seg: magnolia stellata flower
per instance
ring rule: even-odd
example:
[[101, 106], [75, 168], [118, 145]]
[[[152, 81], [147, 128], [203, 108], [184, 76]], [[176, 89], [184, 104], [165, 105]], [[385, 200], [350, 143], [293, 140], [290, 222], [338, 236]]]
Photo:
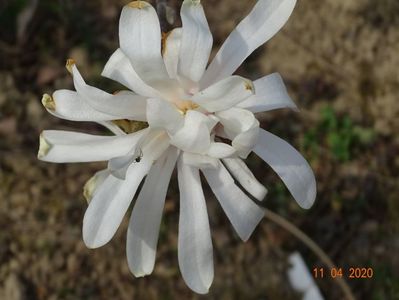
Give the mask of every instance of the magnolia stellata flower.
[[211, 63], [207, 66], [213, 42], [211, 33], [200, 1], [184, 0], [181, 10], [182, 26], [162, 36], [156, 10], [146, 1], [131, 2], [122, 9], [119, 28], [120, 48], [111, 56], [101, 75], [120, 83], [130, 90], [111, 94], [86, 84], [73, 60], [68, 60], [67, 67], [72, 74], [76, 91], [58, 90], [51, 96], [43, 96], [43, 104], [52, 115], [74, 121], [91, 121], [100, 123], [112, 132], [113, 136], [101, 136], [65, 131], [44, 131], [40, 138], [39, 158], [44, 161], [61, 163], [74, 162], [108, 161], [107, 169], [100, 171], [86, 183], [84, 193], [89, 202], [83, 221], [83, 240], [89, 248], [96, 248], [104, 245], [112, 238], [121, 222], [142, 180], [146, 177], [133, 208], [127, 234], [127, 257], [130, 270], [136, 276], [144, 276], [153, 272], [161, 217], [168, 186], [173, 170], [177, 166], [180, 195], [180, 207], [178, 241], [178, 261], [183, 278], [191, 289], [199, 293], [207, 293], [214, 276], [212, 243], [206, 206], [200, 178], [201, 171], [238, 235], [246, 241], [265, 213], [246, 193], [261, 201], [268, 191], [257, 180], [243, 161], [252, 151], [265, 161], [281, 178], [299, 205], [308, 209], [314, 202], [316, 191], [314, 176], [308, 164], [294, 148], [279, 138], [260, 128], [254, 113], [281, 108], [295, 108], [278, 73], [253, 81], [232, 74], [253, 51], [268, 40], [285, 24], [295, 5], [296, 0], [259, 0], [251, 12], [236, 28], [227, 39]]

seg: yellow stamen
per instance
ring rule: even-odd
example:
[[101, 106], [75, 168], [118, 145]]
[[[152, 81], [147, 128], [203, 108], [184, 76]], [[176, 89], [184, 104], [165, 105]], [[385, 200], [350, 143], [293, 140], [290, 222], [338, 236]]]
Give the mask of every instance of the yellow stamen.
[[39, 145], [38, 158], [40, 159], [46, 156], [52, 147], [52, 145], [44, 138], [43, 134], [41, 134], [39, 140]]
[[73, 67], [76, 63], [74, 59], [68, 59], [66, 62], [66, 68], [68, 71], [68, 72], [72, 74], [72, 69]]
[[95, 176], [91, 177], [85, 184], [83, 190], [83, 195], [87, 202], [89, 204], [93, 196], [94, 192], [96, 188], [97, 178], [96, 174]]
[[138, 9], [142, 9], [147, 6], [148, 6], [148, 3], [145, 1], [133, 1], [129, 3], [128, 6], [132, 8]]
[[199, 105], [189, 100], [182, 100], [177, 103], [175, 103], [176, 106], [178, 111], [183, 115], [184, 115], [190, 110], [194, 110], [200, 107]]
[[41, 101], [44, 107], [49, 110], [54, 111], [56, 110], [56, 104], [53, 98], [48, 94], [44, 94]]

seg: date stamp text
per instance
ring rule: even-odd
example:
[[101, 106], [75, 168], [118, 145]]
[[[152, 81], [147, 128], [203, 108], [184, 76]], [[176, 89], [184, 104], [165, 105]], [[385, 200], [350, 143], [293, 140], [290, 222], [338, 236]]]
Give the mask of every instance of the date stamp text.
[[313, 277], [317, 279], [328, 278], [337, 278], [360, 279], [371, 279], [374, 274], [373, 268], [369, 267], [352, 267], [346, 268], [338, 267], [334, 268], [315, 267], [313, 270]]

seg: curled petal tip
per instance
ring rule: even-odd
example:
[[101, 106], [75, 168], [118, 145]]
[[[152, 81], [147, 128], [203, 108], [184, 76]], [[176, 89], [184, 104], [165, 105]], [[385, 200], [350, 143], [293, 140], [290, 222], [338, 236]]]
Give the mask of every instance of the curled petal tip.
[[200, 5], [201, 4], [201, 0], [186, 0], [185, 2], [195, 5]]
[[149, 275], [151, 274], [143, 271], [136, 271], [132, 274], [137, 278], [142, 278]]
[[106, 240], [102, 240], [97, 238], [94, 233], [89, 231], [91, 230], [85, 225], [85, 220], [83, 223], [83, 231], [82, 229], [83, 241], [84, 243], [88, 249], [96, 249], [101, 247], [105, 245], [108, 241]]
[[68, 71], [68, 72], [72, 74], [72, 69], [75, 64], [76, 64], [75, 60], [70, 58], [71, 59], [67, 59], [66, 64], [66, 68]]
[[96, 189], [97, 177], [96, 175], [92, 177], [85, 183], [83, 190], [83, 195], [87, 202], [89, 204], [93, 196], [94, 190]]
[[55, 111], [56, 107], [56, 105], [53, 98], [48, 94], [44, 94], [41, 101], [44, 107], [49, 110], [54, 111]]
[[94, 242], [93, 241], [85, 240], [84, 236], [83, 239], [85, 246], [89, 249], [96, 249], [101, 247], [103, 245], [98, 245]]
[[145, 1], [133, 1], [126, 5], [128, 6], [128, 7], [136, 9], [142, 9], [150, 5]]
[[46, 156], [50, 150], [52, 146], [51, 145], [45, 138], [43, 134], [43, 132], [40, 136], [39, 141], [39, 145], [38, 158], [40, 159]]
[[201, 289], [192, 289], [197, 293], [203, 295], [205, 295], [209, 293], [209, 289], [211, 284], [210, 283], [208, 287], [208, 284], [205, 288], [205, 286]]

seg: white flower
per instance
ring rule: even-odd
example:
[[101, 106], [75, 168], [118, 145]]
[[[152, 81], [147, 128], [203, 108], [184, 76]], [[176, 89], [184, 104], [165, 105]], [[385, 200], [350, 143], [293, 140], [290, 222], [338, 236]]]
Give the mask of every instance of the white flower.
[[[274, 169], [301, 207], [308, 208], [313, 204], [316, 192], [314, 176], [308, 164], [298, 152], [283, 140], [260, 128], [254, 113], [281, 108], [297, 108], [288, 95], [281, 78], [278, 74], [269, 75], [254, 82], [231, 73], [258, 47], [267, 41], [285, 24], [295, 5], [296, 0], [259, 0], [249, 15], [233, 31], [208, 67], [206, 68], [212, 46], [212, 37], [200, 1], [184, 0], [181, 11], [183, 27], [172, 30], [161, 42], [160, 26], [155, 9], [145, 1], [132, 2], [123, 8], [119, 28], [120, 48], [111, 57], [101, 75], [119, 82], [130, 89], [113, 95], [86, 84], [73, 61], [69, 59], [67, 66], [72, 74], [76, 91], [58, 90], [52, 96], [44, 95], [43, 104], [52, 115], [68, 120], [98, 122], [111, 130], [115, 136], [97, 136], [75, 132], [57, 131], [44, 131], [41, 136], [39, 159], [51, 162], [75, 162], [108, 161], [108, 169], [98, 172], [85, 186], [85, 196], [91, 200], [84, 217], [83, 236], [86, 245], [91, 248], [103, 246], [112, 238], [121, 222], [142, 180], [146, 177], [133, 209], [127, 235], [127, 256], [130, 269], [135, 276], [144, 276], [153, 272], [159, 229], [166, 193], [173, 169], [177, 163], [180, 198], [180, 209], [178, 247], [178, 257], [181, 273], [188, 286], [197, 293], [207, 293], [214, 276], [212, 246], [207, 210], [200, 180], [201, 171], [239, 236], [246, 241], [265, 213], [235, 184], [236, 180], [247, 192], [261, 202], [268, 191], [257, 180], [242, 160], [253, 151]], [[134, 121], [148, 122], [148, 128], [130, 128], [142, 124]], [[231, 144], [222, 141], [231, 140]]]

